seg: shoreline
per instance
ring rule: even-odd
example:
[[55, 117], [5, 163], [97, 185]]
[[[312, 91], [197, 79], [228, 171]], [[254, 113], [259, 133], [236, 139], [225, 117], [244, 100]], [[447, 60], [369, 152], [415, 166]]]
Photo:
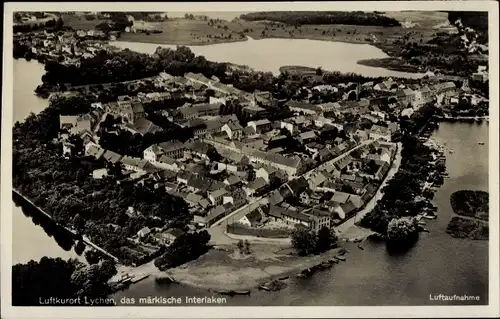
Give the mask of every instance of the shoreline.
[[[323, 263], [328, 261], [341, 254], [344, 248], [337, 247], [321, 254], [302, 257], [287, 255], [278, 255], [274, 257], [270, 257], [271, 263], [266, 257], [250, 255], [243, 258], [235, 257], [235, 252], [230, 254], [227, 250], [218, 249], [208, 253], [196, 260], [181, 266], [164, 272], [159, 271], [151, 275], [151, 280], [162, 279], [171, 280], [175, 283], [215, 292], [222, 293], [230, 291], [247, 290], [255, 290], [264, 285], [273, 281], [278, 280], [283, 281], [289, 278], [300, 276], [301, 272], [311, 269], [311, 276], [317, 271], [322, 271], [318, 267]], [[242, 264], [227, 266], [225, 264], [214, 265], [210, 264], [220, 260], [221, 257], [226, 257], [232, 260], [228, 262], [236, 262]], [[264, 244], [252, 246], [259, 249], [263, 246], [269, 246]], [[197, 264], [209, 262], [207, 265], [195, 265]], [[249, 263], [255, 263], [252, 265], [245, 265]]]

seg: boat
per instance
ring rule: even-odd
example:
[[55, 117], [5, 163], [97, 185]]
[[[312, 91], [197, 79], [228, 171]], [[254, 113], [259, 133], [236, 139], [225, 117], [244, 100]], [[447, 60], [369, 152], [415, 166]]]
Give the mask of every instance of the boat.
[[258, 289], [266, 291], [270, 291], [270, 288], [264, 285], [262, 285], [258, 287]]
[[422, 217], [426, 219], [431, 219], [429, 220], [435, 219], [436, 219], [436, 218], [435, 214], [434, 216], [428, 215], [423, 215]]
[[137, 277], [135, 277], [131, 279], [131, 283], [136, 283], [149, 277], [151, 275], [147, 274], [144, 274], [144, 275]]
[[363, 246], [361, 244], [359, 245], [358, 246], [359, 249], [364, 250]]
[[346, 258], [343, 256], [335, 256], [334, 258], [338, 259], [336, 260], [346, 261]]
[[250, 295], [250, 290], [236, 290], [233, 292], [237, 295]]
[[486, 143], [482, 142], [478, 142], [479, 145], [484, 145]]
[[449, 153], [452, 154], [453, 152], [452, 148], [451, 150], [450, 148]]

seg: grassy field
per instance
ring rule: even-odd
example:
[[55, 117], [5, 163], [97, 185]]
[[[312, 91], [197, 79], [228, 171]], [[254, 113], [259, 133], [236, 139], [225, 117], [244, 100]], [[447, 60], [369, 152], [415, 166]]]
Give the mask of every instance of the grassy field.
[[105, 22], [108, 20], [101, 20], [97, 19], [93, 20], [88, 20], [86, 19], [82, 16], [63, 14], [62, 17], [65, 26], [71, 27], [72, 28], [76, 30], [84, 30], [86, 31], [95, 29], [95, 26], [103, 22]]
[[[162, 31], [162, 33], [152, 33], [148, 35], [143, 33], [122, 33], [120, 41], [143, 42], [162, 44], [197, 45], [200, 45], [239, 41], [247, 40], [236, 32], [228, 27], [225, 29], [223, 27], [228, 24], [223, 22], [210, 25], [209, 21], [199, 20], [192, 20], [180, 18], [175, 18], [164, 22], [156, 23], [148, 23], [148, 25]], [[137, 21], [133, 23], [140, 29], [143, 22]]]

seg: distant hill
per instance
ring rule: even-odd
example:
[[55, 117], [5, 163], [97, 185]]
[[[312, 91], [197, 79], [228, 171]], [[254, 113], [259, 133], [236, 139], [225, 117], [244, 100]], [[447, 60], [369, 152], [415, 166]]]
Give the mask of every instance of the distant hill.
[[284, 23], [292, 25], [304, 25], [315, 24], [313, 25], [328, 24], [361, 25], [368, 26], [400, 26], [401, 24], [396, 19], [370, 12], [364, 12], [360, 11], [352, 12], [322, 11], [271, 11], [269, 12], [255, 12], [241, 15], [240, 18], [249, 21], [260, 21], [264, 20]]

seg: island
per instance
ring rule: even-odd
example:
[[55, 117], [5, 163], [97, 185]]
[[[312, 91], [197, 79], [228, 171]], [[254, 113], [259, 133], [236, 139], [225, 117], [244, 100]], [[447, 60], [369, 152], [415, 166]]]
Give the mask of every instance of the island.
[[489, 228], [488, 224], [489, 214], [489, 196], [488, 192], [467, 190], [462, 190], [453, 193], [450, 197], [451, 205], [455, 214], [460, 215], [459, 217], [453, 217], [447, 227], [446, 232], [452, 236], [458, 238], [464, 238], [476, 240], [487, 240], [489, 237]]

